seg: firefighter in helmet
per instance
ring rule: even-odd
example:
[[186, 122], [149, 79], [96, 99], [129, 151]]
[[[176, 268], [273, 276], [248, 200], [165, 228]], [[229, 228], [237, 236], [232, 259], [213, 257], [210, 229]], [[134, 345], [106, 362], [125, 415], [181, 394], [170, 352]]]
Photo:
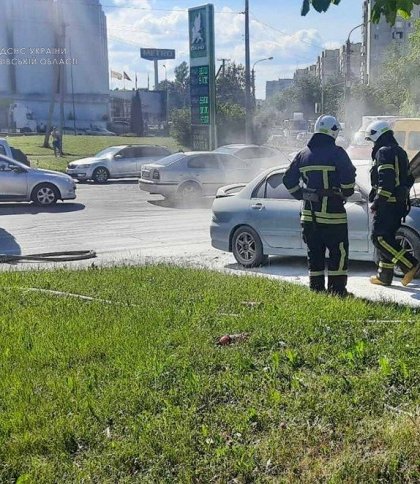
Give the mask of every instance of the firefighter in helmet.
[[292, 196], [299, 200], [303, 200], [301, 219], [303, 230], [303, 239], [308, 248], [308, 257], [310, 289], [316, 291], [325, 291], [325, 271], [326, 249], [329, 253], [327, 292], [341, 296], [346, 296], [348, 253], [349, 248], [347, 218], [345, 207], [346, 198], [354, 194], [355, 178], [356, 170], [344, 149], [337, 146], [335, 142], [341, 128], [336, 118], [325, 114], [316, 121], [314, 133], [307, 146], [297, 154], [285, 174], [283, 181]]
[[404, 274], [402, 283], [405, 287], [413, 280], [420, 267], [419, 263], [414, 256], [400, 246], [396, 239], [396, 234], [401, 225], [401, 220], [408, 214], [410, 207], [410, 190], [415, 180], [410, 173], [409, 162], [406, 152], [399, 146], [389, 123], [380, 120], [372, 123], [366, 128], [366, 139], [373, 142], [371, 177], [372, 190], [369, 197], [373, 218], [372, 241], [379, 253], [379, 264], [376, 276], [372, 276], [370, 280], [372, 284], [387, 286], [391, 285], [393, 278], [394, 266], [398, 265]]

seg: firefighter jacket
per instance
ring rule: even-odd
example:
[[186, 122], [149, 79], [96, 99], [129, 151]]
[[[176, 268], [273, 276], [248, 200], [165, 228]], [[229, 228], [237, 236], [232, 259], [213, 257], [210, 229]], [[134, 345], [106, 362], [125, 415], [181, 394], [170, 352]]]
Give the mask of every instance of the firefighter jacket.
[[[334, 139], [327, 135], [318, 133], [313, 135], [307, 146], [297, 154], [285, 174], [283, 180], [285, 186], [293, 197], [299, 200], [304, 200], [301, 216], [301, 222], [312, 222], [325, 225], [347, 224], [347, 215], [344, 207], [345, 199], [354, 193], [356, 170], [347, 154], [343, 148], [336, 146]], [[318, 200], [307, 200], [305, 195], [309, 192], [315, 192], [318, 196]]]
[[391, 133], [385, 133], [376, 143], [372, 153], [373, 164], [370, 172], [372, 189], [369, 198], [370, 202], [377, 206], [385, 206], [389, 203], [406, 203], [413, 180], [410, 174], [409, 161], [406, 153], [399, 145]]

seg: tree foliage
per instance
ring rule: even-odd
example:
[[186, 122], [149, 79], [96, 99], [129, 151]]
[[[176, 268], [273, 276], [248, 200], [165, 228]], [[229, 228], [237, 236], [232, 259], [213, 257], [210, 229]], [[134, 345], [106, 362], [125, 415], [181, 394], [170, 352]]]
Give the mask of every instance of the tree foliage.
[[[371, 21], [375, 23], [379, 22], [381, 15], [384, 15], [387, 21], [393, 26], [398, 15], [404, 18], [410, 18], [414, 5], [420, 5], [420, 0], [376, 0], [376, 1], [372, 9]], [[301, 13], [304, 17], [309, 12], [312, 6], [317, 12], [326, 12], [331, 5], [338, 5], [341, 0], [303, 0]]]
[[246, 98], [245, 93], [245, 67], [241, 64], [237, 64], [234, 62], [226, 64], [224, 72], [222, 71], [217, 79], [216, 85], [217, 95], [217, 103], [230, 103], [245, 107], [245, 102]]

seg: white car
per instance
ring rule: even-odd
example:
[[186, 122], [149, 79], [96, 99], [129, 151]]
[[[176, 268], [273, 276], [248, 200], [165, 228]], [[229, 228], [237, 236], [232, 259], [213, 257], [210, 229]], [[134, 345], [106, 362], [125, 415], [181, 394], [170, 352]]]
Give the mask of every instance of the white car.
[[139, 183], [140, 189], [153, 194], [160, 194], [166, 198], [190, 200], [205, 196], [214, 196], [218, 188], [226, 184], [236, 182], [247, 182], [255, 176], [255, 170], [250, 164], [231, 154], [220, 153], [214, 152], [196, 152], [176, 153], [152, 164], [147, 164], [143, 166]]
[[231, 144], [222, 146], [213, 151], [217, 153], [231, 154], [243, 160], [253, 166], [257, 174], [258, 173], [268, 168], [276, 166], [287, 161], [283, 153], [273, 147], [256, 145], [236, 144]]
[[[213, 216], [210, 230], [212, 246], [220, 250], [233, 253], [238, 263], [246, 267], [254, 267], [263, 264], [270, 255], [306, 256], [306, 247], [302, 239], [300, 216], [302, 203], [291, 196], [283, 184], [283, 176], [288, 166], [284, 166], [265, 171], [247, 185], [241, 184], [220, 188], [213, 204]], [[348, 199], [346, 206], [349, 227], [350, 259], [359, 260], [375, 260], [375, 250], [370, 237], [372, 218], [368, 202], [368, 194], [370, 189], [369, 164], [357, 165], [357, 189], [352, 197]], [[419, 260], [420, 256], [420, 200], [416, 198], [413, 189], [412, 209], [397, 234], [403, 247], [409, 249]]]
[[133, 177], [140, 177], [142, 166], [146, 163], [151, 163], [157, 161], [166, 156], [170, 155], [170, 151], [164, 147], [153, 145], [123, 145], [119, 146], [113, 146], [103, 150], [92, 157], [82, 159], [70, 162], [65, 173], [80, 181], [92, 180], [96, 183], [106, 183], [109, 179]]
[[5, 202], [18, 202], [33, 201], [36, 205], [43, 206], [50, 206], [54, 204], [59, 200], [71, 200], [76, 198], [76, 189], [74, 180], [69, 176], [65, 174], [53, 171], [32, 168], [27, 166], [22, 163], [0, 154], [0, 201]]

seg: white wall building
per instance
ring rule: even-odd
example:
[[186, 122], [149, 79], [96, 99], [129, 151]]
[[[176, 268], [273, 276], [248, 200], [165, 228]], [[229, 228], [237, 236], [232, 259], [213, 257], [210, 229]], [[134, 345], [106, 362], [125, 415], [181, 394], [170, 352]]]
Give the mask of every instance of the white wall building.
[[[34, 119], [39, 123], [46, 123], [49, 106], [53, 91], [57, 92], [53, 123], [58, 123], [59, 115], [59, 100], [57, 83], [57, 73], [61, 64], [64, 77], [64, 125], [72, 126], [75, 115], [78, 127], [86, 127], [91, 124], [104, 125], [109, 113], [109, 78], [106, 18], [99, 0], [1, 0], [2, 8], [2, 20], [0, 24], [0, 110], [5, 111], [10, 104], [17, 102], [26, 105], [33, 113]], [[0, 128], [4, 128], [4, 117], [0, 116]]]
[[411, 18], [407, 20], [397, 17], [394, 27], [387, 23], [383, 15], [377, 25], [370, 22], [371, 13], [375, 0], [365, 0], [363, 4], [363, 21], [364, 23], [362, 33], [363, 38], [362, 53], [362, 66], [361, 71], [362, 77], [362, 81], [367, 84], [376, 80], [380, 72], [388, 50], [393, 44], [405, 48], [408, 44], [410, 34], [413, 30], [415, 21], [420, 18], [420, 6], [414, 6]]

